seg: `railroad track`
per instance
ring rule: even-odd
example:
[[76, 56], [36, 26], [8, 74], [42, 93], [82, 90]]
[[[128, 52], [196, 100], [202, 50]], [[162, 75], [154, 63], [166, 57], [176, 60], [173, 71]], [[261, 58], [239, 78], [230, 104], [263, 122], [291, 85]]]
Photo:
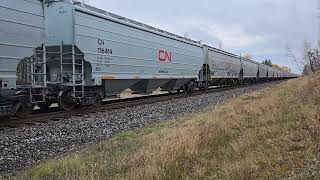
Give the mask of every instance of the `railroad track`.
[[4, 119], [0, 120], [0, 131], [9, 128], [14, 128], [22, 126], [28, 126], [33, 125], [36, 123], [47, 123], [51, 121], [59, 121], [67, 118], [73, 116], [82, 116], [89, 113], [102, 112], [129, 107], [137, 106], [144, 104], [151, 104], [155, 102], [162, 102], [174, 99], [178, 99], [187, 97], [191, 96], [195, 96], [207, 93], [211, 93], [224, 91], [244, 87], [251, 85], [245, 85], [229, 87], [218, 87], [212, 88], [205, 90], [200, 90], [193, 92], [189, 94], [183, 93], [179, 93], [169, 94], [171, 93], [156, 95], [146, 96], [130, 98], [121, 99], [104, 101], [102, 105], [98, 107], [90, 106], [92, 107], [85, 107], [76, 109], [70, 112], [63, 111], [58, 108], [51, 108], [46, 112], [36, 111], [32, 114], [24, 118], [12, 118]]

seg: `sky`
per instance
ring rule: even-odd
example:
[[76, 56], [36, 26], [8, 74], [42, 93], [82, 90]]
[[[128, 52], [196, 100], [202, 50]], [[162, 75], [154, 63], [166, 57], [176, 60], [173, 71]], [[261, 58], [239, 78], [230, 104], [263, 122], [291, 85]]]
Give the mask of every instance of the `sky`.
[[187, 34], [189, 38], [196, 40], [200, 40], [204, 43], [237, 54], [248, 54], [252, 55], [253, 59], [260, 62], [266, 59], [270, 59], [273, 63], [290, 67], [294, 73], [300, 73], [299, 68], [292, 57], [288, 56], [288, 51], [287, 47], [289, 47], [299, 62], [302, 61], [304, 45], [305, 40], [315, 45], [319, 36], [319, 32], [320, 20], [316, 17], [320, 14], [318, 9], [319, 5], [318, 0], [227, 0], [223, 1], [219, 0], [194, 0], [190, 1], [182, 0], [163, 0], [159, 1], [143, 0], [85, 0], [88, 4], [125, 17], [136, 20], [179, 35]]

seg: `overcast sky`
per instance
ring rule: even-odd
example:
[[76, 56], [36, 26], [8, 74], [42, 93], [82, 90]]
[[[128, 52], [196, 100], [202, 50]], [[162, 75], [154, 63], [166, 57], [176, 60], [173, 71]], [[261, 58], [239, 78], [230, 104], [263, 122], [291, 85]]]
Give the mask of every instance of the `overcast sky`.
[[195, 0], [191, 1], [181, 0], [163, 0], [159, 1], [145, 0], [88, 0], [90, 5], [154, 26], [180, 35], [187, 33], [190, 38], [197, 40], [201, 40], [205, 43], [213, 46], [218, 47], [222, 44], [222, 49], [238, 54], [250, 53], [256, 61], [261, 61], [267, 58], [277, 64], [289, 66], [295, 72], [299, 72], [297, 65], [292, 59], [287, 56], [286, 46], [290, 47], [299, 59], [301, 59], [304, 41], [315, 43], [319, 37], [319, 25], [317, 17], [318, 0], [227, 0], [223, 1], [219, 0]]

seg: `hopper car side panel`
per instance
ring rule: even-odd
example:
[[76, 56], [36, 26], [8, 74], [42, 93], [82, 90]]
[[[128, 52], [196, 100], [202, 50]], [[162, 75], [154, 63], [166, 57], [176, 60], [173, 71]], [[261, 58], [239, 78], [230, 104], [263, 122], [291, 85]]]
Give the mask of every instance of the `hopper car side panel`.
[[274, 68], [274, 77], [277, 78], [279, 77], [279, 73], [278, 69]]
[[217, 51], [214, 51], [209, 49], [208, 54], [208, 58], [211, 74], [211, 79], [220, 78], [238, 78], [241, 70], [241, 65], [240, 58], [222, 53]]
[[257, 77], [258, 69], [258, 64], [254, 63], [254, 62], [243, 59], [242, 61], [243, 65], [243, 77], [246, 78], [251, 78], [249, 79], [255, 78]]
[[84, 54], [86, 60], [91, 63], [94, 77], [104, 79], [105, 77], [115, 79], [188, 79], [197, 78], [199, 71], [202, 66], [203, 53], [200, 47], [180, 42], [148, 32], [127, 26], [88, 14], [81, 12], [77, 10], [75, 16], [76, 21], [75, 28], [76, 44]]
[[[81, 52], [86, 63], [84, 72], [85, 80], [85, 86], [90, 87], [103, 87], [106, 95], [113, 95], [121, 93], [125, 89], [130, 88], [135, 91], [144, 93], [153, 91], [160, 87], [166, 90], [172, 90], [179, 89], [188, 82], [192, 80], [196, 81], [203, 64], [204, 57], [201, 43], [186, 42], [146, 29], [108, 16], [97, 10], [82, 7], [65, 2], [53, 2], [47, 7], [48, 17], [46, 18], [49, 35], [48, 49], [53, 49], [59, 47], [59, 43], [63, 42], [62, 47], [67, 48], [73, 45]], [[48, 70], [54, 74], [49, 75], [55, 82], [55, 78], [59, 74], [60, 69], [55, 62]], [[71, 65], [66, 73], [72, 74], [72, 70]], [[71, 24], [63, 28], [59, 28], [64, 24]], [[59, 57], [53, 57], [49, 59], [59, 59]], [[81, 72], [80, 68], [75, 72]]]
[[[17, 67], [20, 62], [24, 59], [32, 56], [36, 47], [39, 47], [43, 44], [45, 36], [44, 23], [44, 16], [43, 11], [42, 2], [38, 0], [1, 0], [0, 3], [0, 72], [0, 89], [7, 90], [16, 90], [17, 72]], [[0, 93], [4, 93], [5, 91], [0, 92]]]
[[273, 67], [270, 67], [269, 70], [269, 76], [270, 78], [274, 78], [275, 76], [275, 71]]
[[259, 78], [265, 78], [270, 77], [269, 73], [268, 72], [268, 66], [261, 64], [259, 64]]

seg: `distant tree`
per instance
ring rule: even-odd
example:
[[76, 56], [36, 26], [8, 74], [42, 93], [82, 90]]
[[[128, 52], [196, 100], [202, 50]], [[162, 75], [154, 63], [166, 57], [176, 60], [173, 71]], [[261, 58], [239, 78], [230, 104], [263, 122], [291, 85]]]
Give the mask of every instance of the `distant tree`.
[[268, 65], [268, 66], [276, 68], [286, 72], [291, 72], [291, 69], [289, 67], [285, 66], [281, 66], [277, 64], [273, 64], [271, 60], [266, 59], [266, 60], [261, 63], [267, 65]]
[[310, 68], [310, 66], [306, 65], [305, 64], [303, 71], [303, 75], [307, 75], [311, 73], [312, 72]]
[[271, 60], [266, 59], [266, 60], [261, 63], [267, 65], [269, 66], [272, 66], [273, 65], [271, 61]]
[[291, 69], [290, 68], [286, 66], [282, 66], [277, 64], [272, 64], [272, 68], [273, 67], [286, 72], [291, 72]]
[[272, 67], [279, 69], [280, 69], [280, 66], [276, 64], [272, 64]]
[[306, 55], [306, 58], [309, 64], [311, 71], [314, 72], [317, 70], [319, 70], [320, 58], [320, 53], [318, 49], [315, 49], [308, 51]]
[[306, 42], [305, 41], [304, 48], [304, 62], [305, 66], [303, 72], [304, 75], [306, 75], [314, 72], [320, 70], [320, 43], [318, 43], [318, 47], [312, 48], [310, 43]]
[[280, 66], [277, 68], [285, 72], [291, 72], [291, 69], [289, 67], [285, 66]]
[[244, 56], [244, 58], [248, 59], [252, 59], [252, 55], [250, 53], [246, 53]]

